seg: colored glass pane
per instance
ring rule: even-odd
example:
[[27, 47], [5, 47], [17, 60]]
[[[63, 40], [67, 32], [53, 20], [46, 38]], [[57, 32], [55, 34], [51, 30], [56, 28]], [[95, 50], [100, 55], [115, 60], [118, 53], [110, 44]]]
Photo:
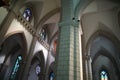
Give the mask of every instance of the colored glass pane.
[[102, 70], [100, 74], [101, 78], [101, 80], [108, 80], [108, 75], [106, 71], [104, 70]]
[[41, 69], [39, 65], [37, 65], [36, 68], [36, 74], [38, 75], [41, 71]]
[[41, 34], [40, 32], [40, 37], [44, 40], [46, 40], [46, 36], [47, 36], [45, 29], [42, 29]]
[[52, 71], [49, 76], [49, 80], [53, 80], [55, 75], [54, 74]]
[[27, 8], [26, 8], [23, 14], [23, 17], [28, 21], [30, 21], [32, 16], [32, 14], [31, 9]]
[[22, 60], [22, 56], [18, 56], [14, 65], [12, 72], [10, 76], [10, 80], [15, 80], [16, 75], [19, 69], [21, 60]]

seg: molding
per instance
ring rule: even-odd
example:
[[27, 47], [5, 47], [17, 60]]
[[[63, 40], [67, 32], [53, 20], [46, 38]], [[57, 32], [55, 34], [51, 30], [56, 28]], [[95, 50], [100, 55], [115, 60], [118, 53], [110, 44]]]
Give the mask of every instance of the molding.
[[25, 27], [28, 31], [28, 33], [29, 31], [31, 35], [32, 33], [33, 37], [36, 33], [36, 31], [30, 23], [25, 20], [21, 13], [18, 13], [18, 15], [16, 17], [18, 21], [24, 25], [23, 27]]

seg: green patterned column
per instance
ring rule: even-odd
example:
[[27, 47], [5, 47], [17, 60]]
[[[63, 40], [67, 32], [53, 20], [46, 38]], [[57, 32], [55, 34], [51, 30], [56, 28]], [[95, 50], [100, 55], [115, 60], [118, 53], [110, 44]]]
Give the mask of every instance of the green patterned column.
[[55, 80], [80, 80], [80, 57], [79, 53], [80, 55], [79, 46], [79, 28], [78, 26], [79, 22], [72, 17], [74, 17], [73, 2], [75, 0], [62, 0], [62, 18], [60, 23], [59, 24], [59, 39], [57, 51], [56, 62], [56, 73]]
[[74, 80], [74, 27], [71, 25], [67, 25], [69, 26], [60, 27], [59, 39], [59, 43], [58, 46], [59, 46], [56, 60], [57, 64], [56, 66], [57, 66], [56, 76], [56, 80]]
[[74, 80], [80, 80], [80, 49], [79, 51], [80, 47], [79, 49], [80, 44], [79, 39], [80, 36], [78, 35], [80, 35], [79, 30], [80, 30], [78, 26], [79, 26], [78, 23], [80, 23], [76, 21], [74, 25]]

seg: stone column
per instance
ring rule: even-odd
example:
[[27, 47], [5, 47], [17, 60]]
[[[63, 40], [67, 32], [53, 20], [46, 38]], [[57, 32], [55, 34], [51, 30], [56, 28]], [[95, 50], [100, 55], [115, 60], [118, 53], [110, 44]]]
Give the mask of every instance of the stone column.
[[88, 77], [89, 75], [89, 80], [93, 80], [92, 77], [92, 67], [91, 63], [92, 61], [90, 57], [90, 60], [88, 62], [89, 68], [89, 72]]
[[80, 61], [79, 57], [80, 59], [79, 53], [80, 55], [79, 44], [79, 28], [78, 26], [79, 22], [77, 22], [77, 19], [76, 21], [74, 17], [73, 19], [73, 12], [74, 14], [73, 7], [73, 0], [62, 0], [62, 19], [60, 23], [59, 24], [59, 39], [57, 51], [56, 62], [56, 73], [55, 80], [80, 80]]
[[36, 44], [37, 38], [35, 35], [32, 40], [30, 48], [28, 53], [29, 53], [26, 57], [24, 67], [24, 72], [22, 77], [21, 80], [28, 80], [28, 76], [31, 65], [31, 63], [33, 55], [34, 49]]
[[90, 55], [88, 55], [87, 58], [86, 62], [87, 60], [87, 69], [88, 71], [87, 72], [88, 76], [87, 80], [93, 80], [92, 77], [92, 67], [91, 63], [92, 61]]
[[57, 65], [56, 80], [62, 80], [60, 79], [65, 80], [74, 80], [74, 28], [73, 26], [69, 24], [70, 25], [63, 26], [63, 24], [61, 28], [60, 26], [59, 41], [58, 46], [59, 46], [57, 55], [56, 60], [57, 64], [56, 67]]

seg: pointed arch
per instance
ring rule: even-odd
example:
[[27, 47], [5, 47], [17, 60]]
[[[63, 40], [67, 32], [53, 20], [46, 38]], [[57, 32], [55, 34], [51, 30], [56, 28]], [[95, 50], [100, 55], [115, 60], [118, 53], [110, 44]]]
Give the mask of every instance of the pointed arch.
[[2, 43], [6, 40], [13, 37], [19, 37], [19, 40], [16, 39], [18, 38], [14, 38], [19, 42], [17, 43], [22, 44], [21, 47], [23, 47], [26, 51], [28, 46], [27, 45], [27, 41], [25, 35], [23, 31], [16, 31], [14, 32], [13, 32], [7, 35], [3, 38]]
[[[20, 76], [21, 78], [23, 68], [24, 66], [25, 65], [21, 63], [24, 63], [26, 54], [27, 52], [27, 45], [26, 40], [24, 34], [25, 33], [12, 33], [8, 35], [3, 39], [1, 46], [3, 47], [1, 47], [0, 56], [1, 59], [0, 62], [1, 60], [0, 65], [1, 65], [0, 70], [1, 71], [0, 74], [0, 79], [6, 80], [14, 78], [15, 80], [19, 80]], [[18, 65], [20, 66], [17, 66]]]
[[40, 51], [36, 52], [36, 53], [33, 57], [34, 60], [35, 58], [39, 60], [41, 63], [42, 61], [42, 65], [45, 66], [45, 60], [43, 51]]
[[[60, 13], [61, 9], [62, 8], [57, 8], [49, 12], [44, 16], [43, 17], [39, 22], [37, 26], [37, 30], [40, 30], [41, 26], [43, 26], [47, 20], [51, 18], [53, 16], [58, 13]], [[40, 28], [39, 26], [40, 24]]]
[[[101, 36], [105, 37], [116, 45], [117, 48], [120, 49], [120, 46], [117, 44], [120, 44], [120, 42], [116, 36], [114, 34], [110, 33], [110, 30], [109, 32], [104, 30], [97, 30], [97, 31], [93, 33], [87, 42], [86, 47], [86, 51], [90, 51], [89, 50], [89, 49], [91, 45], [91, 44], [93, 41], [94, 40], [99, 36]], [[87, 54], [85, 55], [89, 55], [89, 52], [87, 52]]]
[[[118, 39], [112, 34], [108, 32], [101, 30], [99, 30], [93, 34], [88, 41], [86, 48], [87, 48], [87, 52], [86, 56], [89, 56], [91, 60], [91, 65], [93, 73], [93, 80], [99, 79], [98, 74], [99, 76], [98, 72], [99, 74], [99, 68], [100, 70], [102, 66], [106, 66], [110, 73], [110, 77], [111, 75], [110, 79], [114, 79], [118, 80], [119, 78], [120, 69], [119, 68], [119, 57], [117, 56], [120, 56], [120, 46], [118, 44], [120, 43]], [[109, 65], [113, 66], [111, 67], [107, 66]], [[113, 68], [113, 70], [112, 70], [109, 68]], [[112, 75], [116, 75], [116, 77], [115, 77]]]
[[28, 80], [31, 80], [36, 79], [34, 80], [44, 79], [45, 73], [44, 75], [45, 71], [45, 62], [44, 55], [42, 51], [38, 51], [33, 57], [31, 62], [31, 66], [29, 71]]

